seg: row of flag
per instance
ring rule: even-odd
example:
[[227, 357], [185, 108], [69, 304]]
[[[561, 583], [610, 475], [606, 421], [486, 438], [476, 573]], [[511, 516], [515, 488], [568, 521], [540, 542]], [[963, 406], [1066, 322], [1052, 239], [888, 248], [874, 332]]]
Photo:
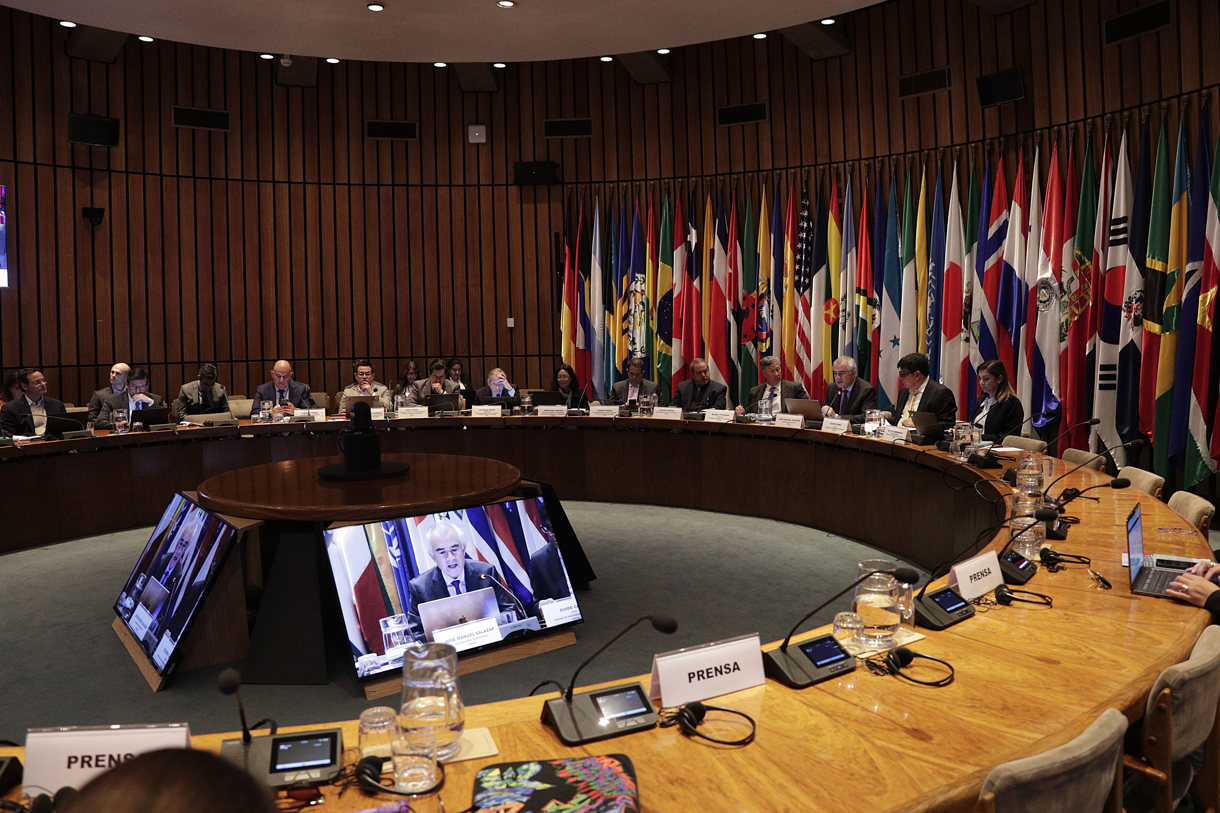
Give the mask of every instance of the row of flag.
[[1003, 154], [971, 156], [968, 175], [960, 178], [957, 163], [911, 162], [886, 174], [820, 172], [815, 189], [777, 173], [772, 182], [725, 191], [670, 188], [637, 196], [588, 194], [569, 201], [564, 248], [561, 354], [594, 399], [624, 377], [628, 359], [642, 357], [664, 393], [689, 376], [690, 361], [702, 357], [738, 404], [761, 379], [760, 358], [777, 356], [785, 378], [801, 382], [813, 399], [825, 396], [834, 358], [849, 355], [878, 390], [881, 409], [893, 408], [898, 396], [897, 360], [911, 351], [928, 355], [932, 376], [955, 391], [962, 420], [972, 416], [978, 398], [975, 367], [994, 358], [1003, 362], [1033, 428], [1048, 436], [1066, 432], [1058, 446], [1101, 451], [1142, 435], [1152, 441], [1154, 470], [1166, 477], [1176, 467], [1188, 488], [1215, 472], [1220, 454], [1220, 347], [1213, 325], [1220, 253], [1220, 177], [1210, 161], [1207, 115], [1201, 115], [1193, 161], [1188, 147], [1185, 116], [1179, 121], [1176, 150], [1169, 149], [1165, 120], [1153, 152], [1148, 126], [1141, 127], [1134, 174], [1125, 131], [1115, 153], [1107, 131], [1098, 155], [1089, 129], [1080, 152], [1073, 137], [1054, 143], [1043, 175], [1041, 148], [1019, 152], [1010, 196]]

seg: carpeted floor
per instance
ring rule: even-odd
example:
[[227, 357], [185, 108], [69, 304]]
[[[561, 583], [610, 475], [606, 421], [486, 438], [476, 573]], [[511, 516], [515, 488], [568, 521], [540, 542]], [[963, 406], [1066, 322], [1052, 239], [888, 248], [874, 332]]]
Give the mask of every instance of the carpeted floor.
[[[680, 627], [668, 637], [644, 625], [631, 632], [581, 674], [581, 685], [649, 672], [652, 654], [756, 631], [765, 642], [783, 637], [800, 616], [854, 579], [856, 561], [876, 555], [875, 549], [802, 526], [690, 510], [587, 502], [564, 505], [598, 577], [590, 591], [578, 595], [586, 622], [576, 628], [577, 645], [462, 677], [461, 690], [465, 703], [480, 703], [521, 696], [547, 677], [566, 683], [576, 665], [638, 616], [659, 611], [675, 616]], [[189, 721], [194, 734], [231, 730], [239, 726], [232, 701], [216, 693], [215, 679], [222, 666], [176, 674], [163, 692], [152, 693], [111, 629], [112, 605], [146, 541], [150, 529], [137, 529], [0, 556], [0, 593], [4, 598], [4, 622], [0, 627], [0, 648], [9, 663], [0, 675], [0, 738], [23, 742], [26, 728], [40, 726]], [[333, 681], [323, 686], [247, 686], [241, 692], [251, 720], [270, 715], [283, 725], [350, 719], [377, 702], [397, 705], [395, 697], [372, 703], [352, 694], [350, 680]], [[845, 596], [806, 625], [825, 624], [850, 601]], [[331, 677], [340, 677], [344, 667], [336, 660]]]

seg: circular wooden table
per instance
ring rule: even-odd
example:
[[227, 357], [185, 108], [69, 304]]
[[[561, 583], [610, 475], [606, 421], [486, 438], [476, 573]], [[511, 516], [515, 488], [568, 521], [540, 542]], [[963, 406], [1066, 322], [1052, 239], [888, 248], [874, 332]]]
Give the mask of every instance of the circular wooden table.
[[322, 466], [342, 463], [342, 457], [317, 457], [274, 462], [237, 469], [209, 477], [198, 486], [199, 503], [208, 510], [255, 519], [301, 521], [369, 521], [384, 520], [482, 504], [512, 493], [521, 480], [520, 469], [503, 461], [473, 456], [441, 454], [384, 454], [381, 459], [409, 464], [408, 473], [384, 478], [340, 480], [319, 478], [317, 471]]

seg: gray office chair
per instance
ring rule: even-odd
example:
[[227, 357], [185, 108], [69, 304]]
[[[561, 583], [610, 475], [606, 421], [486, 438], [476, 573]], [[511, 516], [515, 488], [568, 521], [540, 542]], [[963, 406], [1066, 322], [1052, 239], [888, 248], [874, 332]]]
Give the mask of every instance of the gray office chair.
[[[1187, 792], [1193, 778], [1197, 795], [1209, 810], [1220, 809], [1220, 719], [1216, 714], [1220, 698], [1220, 627], [1209, 625], [1198, 638], [1188, 660], [1165, 669], [1157, 679], [1149, 695], [1145, 714], [1142, 758], [1126, 755], [1123, 763], [1146, 778], [1155, 788], [1155, 813], [1171, 813]], [[1195, 777], [1191, 754], [1203, 747], [1205, 756], [1203, 769]]]
[[1006, 435], [999, 445], [1005, 447], [1013, 447], [1022, 449], [1033, 452], [1045, 452], [1047, 447], [1047, 443], [1043, 441], [1016, 435]]
[[251, 408], [253, 403], [253, 399], [245, 399], [229, 398], [228, 403], [230, 412], [234, 418], [241, 419], [248, 419], [250, 416]]
[[1103, 471], [1105, 466], [1105, 458], [1101, 455], [1096, 454], [1092, 452], [1071, 448], [1064, 450], [1061, 455], [1063, 461], [1073, 468], [1077, 466], [1082, 465], [1087, 468], [1099, 471]]
[[1133, 487], [1137, 488], [1159, 499], [1161, 498], [1162, 490], [1165, 482], [1164, 478], [1152, 472], [1133, 466], [1124, 466], [1118, 470], [1118, 477], [1128, 479]]
[[1205, 538], [1209, 535], [1210, 523], [1215, 513], [1215, 506], [1207, 500], [1201, 497], [1185, 491], [1176, 491], [1168, 501], [1168, 506], [1173, 510], [1181, 514], [1196, 527], [1200, 530]]
[[1070, 742], [1040, 754], [1004, 763], [994, 768], [986, 777], [974, 813], [1024, 813], [1031, 810], [1040, 813], [1078, 813], [1103, 810], [1109, 813], [1120, 813], [1122, 809], [1122, 745], [1127, 726], [1125, 715], [1110, 707], [1090, 726]]

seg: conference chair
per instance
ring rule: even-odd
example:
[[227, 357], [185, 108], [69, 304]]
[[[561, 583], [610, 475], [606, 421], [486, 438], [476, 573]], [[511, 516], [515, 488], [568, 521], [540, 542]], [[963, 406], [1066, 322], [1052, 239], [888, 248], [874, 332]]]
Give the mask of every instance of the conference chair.
[[1125, 466], [1119, 469], [1118, 478], [1124, 478], [1129, 480], [1132, 486], [1160, 499], [1165, 480], [1164, 478], [1151, 472], [1134, 466]]
[[1174, 493], [1168, 501], [1168, 506], [1189, 520], [1206, 538], [1209, 533], [1210, 523], [1215, 513], [1215, 506], [1207, 500], [1189, 492], [1180, 490]]
[[1082, 465], [1087, 468], [1099, 471], [1103, 471], [1105, 467], [1105, 457], [1088, 451], [1071, 448], [1064, 450], [1061, 455], [1062, 460], [1071, 467]]
[[229, 409], [233, 417], [239, 419], [248, 419], [250, 416], [251, 408], [253, 403], [253, 399], [246, 399], [228, 398]]
[[1016, 435], [1006, 435], [999, 445], [1005, 447], [1013, 447], [1040, 453], [1045, 451], [1047, 447], [1047, 443], [1043, 441]]
[[974, 809], [975, 813], [1023, 813], [1028, 810], [1043, 813], [1081, 813], [1085, 811], [1105, 811], [1109, 813], [1122, 813], [1122, 770], [1123, 740], [1127, 727], [1127, 719], [1118, 709], [1108, 708], [1087, 729], [1068, 743], [1040, 754], [1004, 763], [992, 769], [985, 780]]
[[[1193, 780], [1196, 795], [1210, 812], [1220, 809], [1220, 720], [1217, 716], [1217, 706], [1220, 699], [1220, 627], [1210, 626], [1199, 636], [1188, 660], [1165, 669], [1156, 680], [1149, 695], [1143, 725], [1142, 758], [1124, 754], [1124, 765], [1147, 780], [1155, 788], [1155, 813], [1170, 813], [1185, 796]], [[1195, 776], [1191, 755], [1200, 748], [1204, 747], [1204, 768]]]

